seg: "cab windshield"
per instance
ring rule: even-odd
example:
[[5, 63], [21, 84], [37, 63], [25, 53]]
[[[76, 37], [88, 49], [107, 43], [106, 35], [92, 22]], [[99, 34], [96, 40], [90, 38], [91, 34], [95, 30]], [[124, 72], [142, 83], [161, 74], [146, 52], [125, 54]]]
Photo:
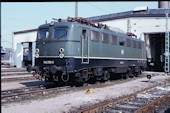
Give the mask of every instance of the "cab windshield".
[[54, 31], [54, 37], [55, 39], [66, 38], [67, 34], [67, 28], [55, 28]]
[[43, 28], [38, 31], [39, 39], [44, 39], [48, 38], [49, 34], [49, 29], [47, 28]]

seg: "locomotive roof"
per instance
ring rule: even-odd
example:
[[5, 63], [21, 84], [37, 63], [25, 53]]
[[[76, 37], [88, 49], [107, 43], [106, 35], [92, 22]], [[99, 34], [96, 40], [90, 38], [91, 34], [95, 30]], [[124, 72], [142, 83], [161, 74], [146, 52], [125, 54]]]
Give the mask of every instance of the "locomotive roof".
[[[88, 25], [79, 23], [80, 22], [69, 22], [64, 20], [63, 22], [58, 22], [52, 21], [54, 26], [56, 25], [63, 26], [71, 27], [73, 25], [81, 26], [85, 28], [90, 28], [92, 30], [98, 30], [98, 31], [102, 30], [107, 33], [108, 32], [115, 32], [117, 35], [126, 36], [128, 37], [128, 36], [125, 32], [121, 32], [120, 30], [120, 32], [115, 30], [110, 29], [98, 28]], [[48, 24], [44, 24], [40, 26], [38, 27], [41, 28], [49, 27], [51, 23], [46, 23]], [[133, 38], [129, 36], [129, 39], [130, 38], [134, 40], [137, 40], [140, 41], [138, 40], [142, 41], [142, 40], [135, 38]]]
[[[101, 30], [106, 31], [104, 32], [110, 31], [118, 33], [122, 35], [127, 35], [125, 34], [127, 33], [123, 32], [124, 31], [118, 28], [111, 28], [110, 26], [106, 26], [109, 28], [98, 28], [88, 25], [77, 22], [67, 22], [69, 21], [58, 22], [52, 21], [53, 23], [53, 25], [57, 25], [61, 26], [60, 25], [62, 26], [66, 26], [70, 27], [68, 26], [72, 27], [70, 26], [75, 25], [81, 26], [86, 28], [90, 28], [94, 30], [95, 29]], [[40, 26], [38, 27], [40, 28], [49, 27], [51, 23], [46, 23], [48, 24], [44, 24]]]
[[165, 17], [166, 13], [168, 13], [170, 17], [170, 9], [148, 9], [144, 11], [136, 11], [138, 12], [134, 11], [129, 11], [117, 13], [104, 15], [91, 17], [86, 18], [86, 19], [91, 21], [94, 22], [99, 22], [111, 20], [124, 18], [133, 17]]

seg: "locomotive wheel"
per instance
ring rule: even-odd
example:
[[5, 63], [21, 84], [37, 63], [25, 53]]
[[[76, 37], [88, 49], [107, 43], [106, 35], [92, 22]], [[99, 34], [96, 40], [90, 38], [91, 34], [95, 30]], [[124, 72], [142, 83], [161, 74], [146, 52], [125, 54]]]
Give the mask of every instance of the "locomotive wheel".
[[106, 81], [110, 79], [110, 74], [107, 70], [105, 71], [104, 72], [102, 78], [103, 81]]
[[135, 77], [139, 77], [142, 73], [141, 69], [139, 69], [139, 70], [136, 74], [135, 72]]
[[51, 82], [50, 78], [49, 78], [45, 76], [45, 82]]
[[26, 67], [27, 71], [30, 73], [32, 70], [32, 65], [30, 64], [29, 63]]
[[[55, 81], [52, 74], [51, 74], [47, 76], [43, 76], [43, 77], [46, 83], [47, 82], [54, 82]], [[42, 72], [41, 75], [43, 75]]]
[[127, 79], [128, 78], [128, 74], [126, 73], [125, 73], [121, 74], [121, 75], [123, 79]]
[[134, 75], [131, 68], [128, 68], [127, 75], [129, 77], [134, 77]]
[[75, 85], [78, 86], [83, 86], [84, 82], [84, 80], [81, 73], [76, 73], [75, 76], [75, 80], [74, 78], [75, 82]]

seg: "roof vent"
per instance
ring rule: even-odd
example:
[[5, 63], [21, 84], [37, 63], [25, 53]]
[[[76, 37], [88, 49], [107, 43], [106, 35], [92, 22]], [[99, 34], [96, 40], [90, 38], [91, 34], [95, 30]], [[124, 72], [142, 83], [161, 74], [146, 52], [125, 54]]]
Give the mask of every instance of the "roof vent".
[[138, 6], [140, 7], [136, 7], [132, 10], [135, 12], [144, 11], [148, 10], [148, 6]]

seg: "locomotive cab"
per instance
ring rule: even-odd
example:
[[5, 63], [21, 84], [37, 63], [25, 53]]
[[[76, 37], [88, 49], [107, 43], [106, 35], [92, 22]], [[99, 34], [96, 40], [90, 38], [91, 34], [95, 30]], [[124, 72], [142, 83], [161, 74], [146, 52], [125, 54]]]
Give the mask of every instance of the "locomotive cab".
[[54, 51], [61, 49], [59, 48], [65, 48], [65, 43], [68, 39], [68, 26], [61, 26], [43, 25], [38, 28], [37, 38], [36, 45], [36, 49], [42, 50], [43, 51], [39, 51], [39, 55], [42, 56], [57, 56], [58, 54], [58, 53]]
[[[79, 29], [74, 28], [77, 27], [74, 23], [62, 22], [59, 23], [57, 22], [52, 25], [48, 24], [49, 25], [43, 25], [38, 28], [36, 47], [36, 48], [44, 51], [39, 51], [39, 55], [42, 56], [59, 56], [58, 52], [60, 52], [61, 51], [59, 51], [62, 47], [66, 56], [79, 56], [80, 54], [80, 45], [81, 37], [83, 33], [79, 33]], [[83, 35], [84, 37], [85, 39], [85, 35]], [[55, 52], [56, 50], [57, 52]]]

